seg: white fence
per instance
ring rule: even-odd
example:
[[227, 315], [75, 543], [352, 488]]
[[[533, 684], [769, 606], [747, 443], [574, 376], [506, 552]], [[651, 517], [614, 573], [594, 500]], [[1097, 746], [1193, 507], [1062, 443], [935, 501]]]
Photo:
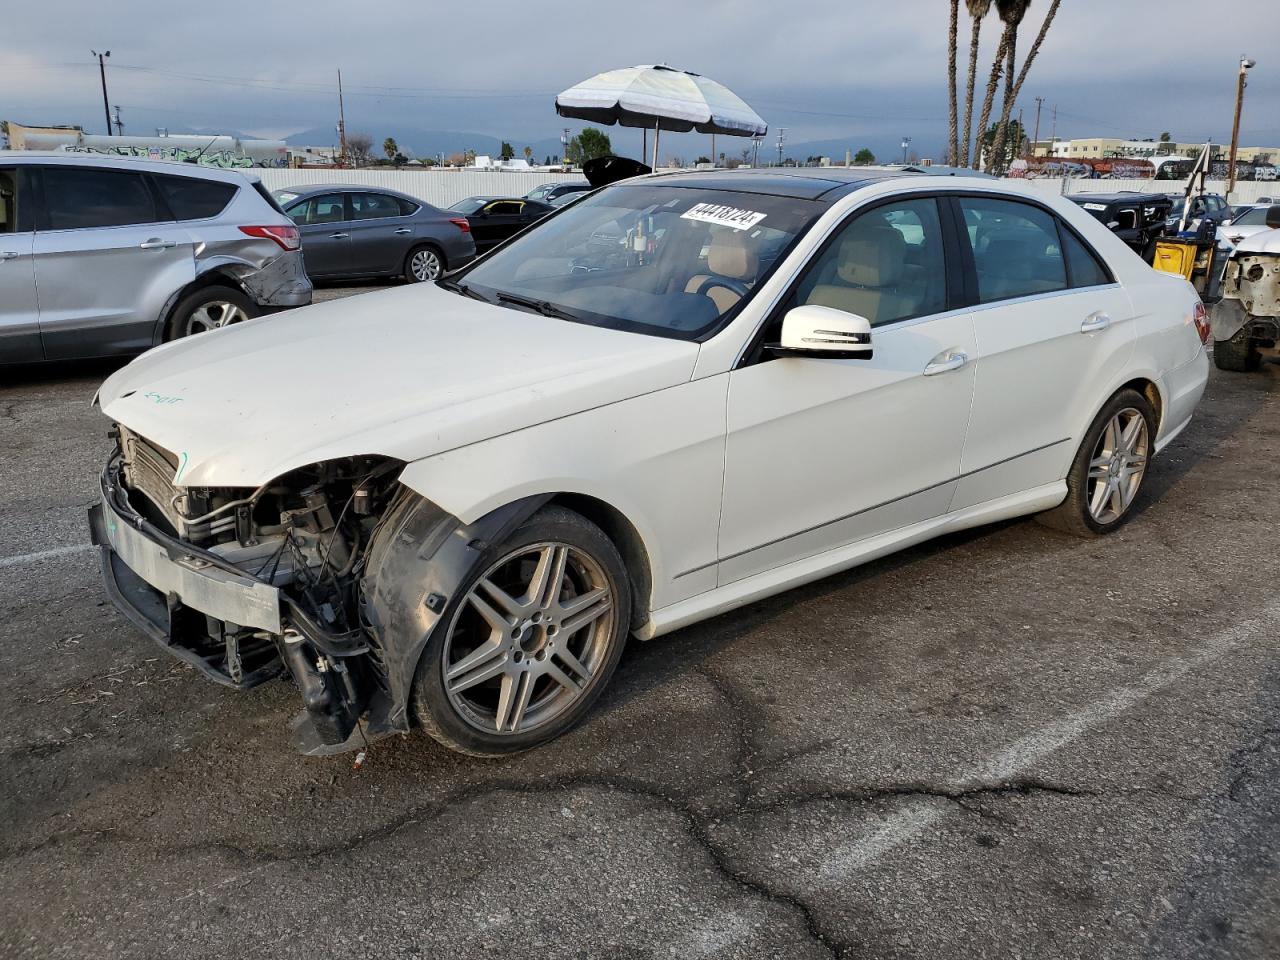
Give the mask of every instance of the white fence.
[[[270, 190], [327, 183], [359, 184], [397, 190], [443, 209], [470, 196], [522, 196], [537, 186], [553, 180], [583, 180], [581, 173], [472, 171], [454, 170], [405, 169], [326, 170], [322, 169], [265, 169], [253, 169]], [[1070, 193], [1137, 191], [1147, 193], [1181, 193], [1184, 182], [1171, 180], [1055, 178], [1021, 180], [1036, 189], [1054, 193]], [[1260, 197], [1280, 197], [1280, 182], [1238, 182], [1229, 199], [1232, 203], [1255, 203]], [[1210, 192], [1223, 193], [1225, 181], [1210, 181], [1206, 185]]]
[[557, 180], [583, 180], [582, 175], [550, 172], [513, 172], [413, 169], [281, 169], [263, 168], [250, 171], [260, 177], [269, 190], [329, 183], [357, 184], [396, 190], [414, 197], [442, 209], [470, 196], [522, 196], [541, 184]]
[[[1083, 193], [1110, 193], [1128, 191], [1148, 193], [1181, 194], [1184, 188], [1184, 181], [1177, 180], [1051, 178], [1022, 180], [1032, 187], [1054, 193], [1068, 194]], [[1237, 182], [1228, 200], [1233, 204], [1254, 203], [1261, 197], [1280, 198], [1280, 181], [1257, 181]], [[1226, 181], [1207, 180], [1206, 191], [1221, 194], [1225, 193]]]

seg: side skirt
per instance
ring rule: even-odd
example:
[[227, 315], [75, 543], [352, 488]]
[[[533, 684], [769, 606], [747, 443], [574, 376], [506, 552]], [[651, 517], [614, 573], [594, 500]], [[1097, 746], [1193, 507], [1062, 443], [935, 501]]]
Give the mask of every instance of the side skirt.
[[1050, 509], [1063, 501], [1067, 493], [1065, 481], [1061, 480], [1002, 498], [974, 505], [952, 513], [862, 540], [747, 577], [651, 612], [649, 621], [635, 635], [642, 639], [649, 639], [879, 558], [944, 534]]

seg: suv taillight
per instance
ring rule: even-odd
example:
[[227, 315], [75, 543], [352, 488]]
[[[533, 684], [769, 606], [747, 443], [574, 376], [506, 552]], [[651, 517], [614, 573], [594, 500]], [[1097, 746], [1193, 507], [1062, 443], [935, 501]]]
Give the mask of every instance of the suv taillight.
[[297, 227], [292, 225], [256, 225], [252, 226], [240, 226], [239, 230], [246, 235], [258, 238], [274, 240], [283, 250], [292, 251], [300, 249], [300, 233]]
[[462, 233], [466, 234], [470, 234], [470, 228], [469, 221], [464, 218], [450, 218], [450, 222], [459, 228]]
[[1211, 334], [1211, 328], [1207, 316], [1207, 312], [1203, 303], [1198, 300], [1193, 309], [1193, 320], [1202, 344], [1207, 345]]

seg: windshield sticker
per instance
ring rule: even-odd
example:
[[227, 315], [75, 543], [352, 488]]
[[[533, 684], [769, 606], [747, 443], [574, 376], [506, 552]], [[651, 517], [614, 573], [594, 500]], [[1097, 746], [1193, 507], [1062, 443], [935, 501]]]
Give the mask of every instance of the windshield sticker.
[[737, 230], [748, 230], [766, 218], [767, 214], [723, 205], [708, 203], [698, 203], [681, 215], [681, 219], [689, 219], [727, 227]]

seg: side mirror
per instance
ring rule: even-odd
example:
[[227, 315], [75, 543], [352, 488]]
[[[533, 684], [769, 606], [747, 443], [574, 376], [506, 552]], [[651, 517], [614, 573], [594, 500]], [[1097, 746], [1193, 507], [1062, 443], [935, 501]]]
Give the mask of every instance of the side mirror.
[[786, 313], [783, 319], [780, 343], [766, 345], [766, 349], [777, 356], [841, 359], [870, 359], [873, 355], [870, 321], [865, 317], [828, 307], [817, 305], [804, 305], [792, 309]]
[[1265, 225], [1269, 228], [1275, 229], [1280, 228], [1280, 205], [1273, 205], [1269, 207], [1265, 216]]

